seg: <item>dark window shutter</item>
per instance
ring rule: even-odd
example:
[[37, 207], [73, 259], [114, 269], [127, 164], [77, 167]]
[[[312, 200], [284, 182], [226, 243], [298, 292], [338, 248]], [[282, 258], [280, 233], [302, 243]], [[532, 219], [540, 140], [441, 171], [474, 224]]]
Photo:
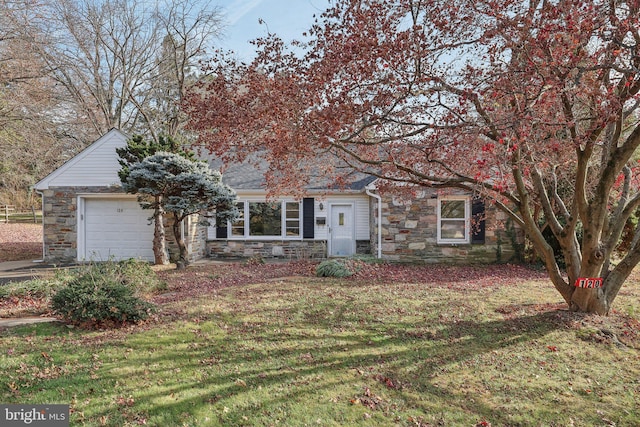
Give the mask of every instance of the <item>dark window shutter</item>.
[[485, 204], [483, 200], [479, 198], [474, 198], [472, 202], [471, 233], [472, 231], [471, 242], [473, 244], [485, 244]]
[[303, 238], [308, 239], [314, 239], [314, 230], [315, 226], [314, 221], [314, 198], [303, 198], [302, 206], [303, 214]]
[[227, 232], [227, 226], [226, 221], [220, 221], [220, 220], [216, 218], [216, 238], [219, 239], [225, 239], [228, 237]]

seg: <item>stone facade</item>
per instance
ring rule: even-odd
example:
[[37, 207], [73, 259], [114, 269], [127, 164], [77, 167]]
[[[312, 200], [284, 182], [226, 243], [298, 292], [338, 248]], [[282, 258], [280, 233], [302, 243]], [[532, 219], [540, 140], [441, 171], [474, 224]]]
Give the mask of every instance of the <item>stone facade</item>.
[[[517, 253], [512, 243], [521, 240], [521, 233], [509, 226], [504, 213], [494, 208], [486, 208], [485, 213], [485, 221], [486, 225], [484, 243], [476, 244], [439, 244], [437, 240], [437, 215], [438, 197], [436, 193], [424, 190], [420, 192], [416, 197], [410, 200], [403, 200], [382, 196], [382, 239], [381, 246], [383, 259], [396, 262], [433, 263], [486, 263], [511, 261]], [[372, 247], [376, 248], [377, 236], [377, 228], [379, 224], [377, 201], [371, 204], [371, 221]]]
[[189, 261], [192, 262], [207, 257], [207, 227], [199, 223], [197, 217], [190, 217], [187, 225], [185, 228], [185, 238], [189, 255]]
[[296, 259], [320, 259], [326, 257], [326, 242], [322, 241], [308, 240], [265, 240], [256, 241], [221, 239], [216, 240], [212, 240], [207, 243], [209, 256], [213, 258], [247, 258], [252, 257], [273, 258]]
[[[78, 220], [77, 216], [78, 210], [77, 204], [79, 195], [86, 196], [90, 194], [100, 195], [111, 194], [124, 194], [120, 187], [114, 186], [107, 187], [56, 187], [42, 191], [43, 205], [43, 230], [44, 258], [47, 262], [60, 263], [70, 263], [78, 261], [78, 232], [77, 228]], [[206, 227], [198, 224], [197, 220], [191, 219], [185, 229], [185, 239], [189, 253], [189, 260], [193, 261], [205, 257], [207, 249], [206, 242]], [[166, 238], [170, 256], [178, 251], [175, 242], [170, 222], [167, 217], [165, 224]]]
[[373, 253], [371, 248], [375, 247], [375, 243], [373, 247], [371, 241], [360, 240], [356, 240], [356, 254], [359, 255], [369, 255]]
[[44, 259], [49, 262], [77, 262], [77, 243], [78, 237], [77, 222], [77, 202], [79, 193], [88, 193], [107, 194], [122, 193], [118, 187], [55, 187], [43, 191], [43, 227]]
[[[323, 240], [246, 240], [218, 239], [207, 242], [209, 256], [213, 258], [244, 258], [253, 257], [272, 258], [295, 259], [323, 259], [327, 257], [327, 242]], [[371, 246], [369, 241], [364, 240], [356, 242], [356, 250], [357, 254], [369, 254], [371, 250]]]
[[[517, 253], [514, 246], [522, 240], [522, 233], [510, 226], [503, 213], [495, 209], [485, 209], [486, 226], [484, 244], [437, 244], [437, 194], [423, 191], [417, 197], [407, 201], [386, 197], [382, 198], [382, 256], [389, 261], [427, 263], [477, 263], [506, 262], [512, 260]], [[206, 256], [217, 258], [244, 258], [258, 256], [265, 258], [304, 259], [323, 259], [327, 257], [327, 242], [323, 240], [247, 240], [222, 239], [207, 241], [206, 228], [192, 218], [184, 229], [191, 262]], [[49, 262], [76, 262], [78, 257], [77, 203], [78, 195], [99, 194], [123, 194], [118, 186], [103, 187], [55, 187], [43, 191], [44, 258]], [[370, 223], [371, 241], [360, 240], [356, 241], [356, 254], [374, 254], [377, 246], [377, 228], [380, 222], [377, 216], [377, 201], [371, 198], [370, 211]], [[170, 253], [176, 251], [170, 224], [166, 224], [166, 234]]]
[[[187, 247], [188, 261], [193, 262], [206, 257], [207, 253], [207, 227], [203, 225], [199, 224], [198, 220], [196, 216], [186, 218], [183, 237]], [[172, 226], [173, 222], [171, 213], [165, 216], [165, 239], [169, 256], [171, 262], [175, 262], [179, 256], [179, 249], [176, 242]]]

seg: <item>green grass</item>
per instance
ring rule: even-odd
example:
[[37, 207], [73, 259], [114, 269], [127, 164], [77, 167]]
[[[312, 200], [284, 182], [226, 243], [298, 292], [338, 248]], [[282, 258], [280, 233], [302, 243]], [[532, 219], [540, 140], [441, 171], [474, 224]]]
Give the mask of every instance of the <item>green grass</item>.
[[367, 283], [337, 279], [291, 278], [250, 285], [225, 288], [195, 300], [178, 301], [165, 305], [154, 322], [113, 331], [84, 331], [59, 324], [39, 324], [0, 331], [0, 400], [4, 403], [67, 403], [72, 405], [71, 425], [106, 426], [148, 425], [155, 426], [359, 426], [474, 426], [484, 420], [494, 426], [639, 426], [640, 412], [636, 403], [640, 392], [640, 351], [636, 340], [628, 339], [626, 347], [607, 340], [601, 331], [635, 321], [628, 331], [632, 338], [638, 332], [636, 314], [639, 290], [631, 289], [619, 299], [626, 302], [612, 318], [577, 315], [557, 310], [557, 295], [544, 280], [494, 288], [456, 290], [422, 284]]

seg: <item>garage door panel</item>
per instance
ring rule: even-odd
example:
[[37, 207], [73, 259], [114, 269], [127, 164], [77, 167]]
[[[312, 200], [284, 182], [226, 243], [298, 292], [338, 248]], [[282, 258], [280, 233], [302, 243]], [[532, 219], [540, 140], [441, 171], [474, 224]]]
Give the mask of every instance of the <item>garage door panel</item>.
[[153, 235], [153, 225], [149, 223], [150, 211], [141, 209], [136, 199], [94, 199], [86, 198], [84, 204], [85, 208], [84, 223], [84, 254], [79, 255], [85, 259], [91, 259], [99, 261], [135, 258], [150, 260], [154, 259], [152, 247]]

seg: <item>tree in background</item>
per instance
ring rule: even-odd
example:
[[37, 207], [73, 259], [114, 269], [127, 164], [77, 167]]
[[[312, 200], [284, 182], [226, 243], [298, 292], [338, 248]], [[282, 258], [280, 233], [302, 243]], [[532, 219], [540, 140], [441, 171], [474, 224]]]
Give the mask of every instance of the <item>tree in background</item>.
[[189, 75], [195, 71], [199, 60], [212, 45], [213, 39], [219, 35], [221, 24], [220, 11], [209, 3], [192, 0], [153, 2], [122, 0], [110, 0], [99, 2], [88, 0], [44, 1], [33, 5], [31, 22], [21, 31], [25, 39], [31, 40], [32, 48], [48, 67], [51, 77], [65, 90], [69, 100], [99, 136], [115, 127], [130, 134], [139, 133], [157, 139], [161, 133], [176, 138], [183, 127], [183, 121], [176, 111], [189, 80]]
[[189, 137], [184, 131], [185, 118], [178, 109], [186, 89], [195, 79], [199, 61], [212, 49], [222, 27], [220, 10], [209, 1], [187, 0], [152, 2], [140, 0], [51, 0], [27, 1], [0, 0], [0, 149], [4, 153], [0, 165], [0, 203], [31, 204], [36, 200], [26, 200], [30, 186], [112, 128], [117, 128], [128, 134], [143, 134], [157, 142], [161, 134], [185, 141]]
[[[121, 167], [118, 175], [122, 183], [126, 183], [132, 166], [139, 164], [146, 158], [154, 155], [159, 152], [167, 152], [179, 155], [189, 160], [194, 160], [194, 154], [184, 150], [179, 143], [172, 138], [160, 135], [157, 140], [146, 140], [140, 135], [136, 135], [127, 141], [127, 146], [115, 149], [120, 159], [118, 161]], [[167, 256], [164, 221], [164, 204], [162, 200], [163, 194], [157, 194], [153, 203], [154, 212], [152, 218], [154, 225], [154, 233], [153, 248], [155, 263], [159, 265], [167, 264], [169, 261]]]
[[[270, 162], [272, 183], [293, 187], [305, 184], [299, 166], [330, 154], [340, 162], [405, 187], [458, 188], [478, 194], [507, 213], [525, 231], [548, 271], [551, 281], [572, 310], [606, 314], [630, 273], [640, 260], [640, 238], [623, 251], [618, 246], [625, 223], [640, 205], [638, 164], [634, 157], [640, 142], [640, 5], [636, 0], [608, 1], [562, 0], [558, 1], [466, 0], [459, 2], [439, 0], [336, 0], [308, 32], [309, 40], [302, 58], [290, 52], [275, 35], [258, 41], [259, 55], [248, 66], [221, 55], [210, 62], [208, 77], [190, 96], [188, 111], [202, 144], [230, 160], [239, 160], [260, 148]], [[560, 246], [565, 269], [560, 267], [542, 230], [549, 228]], [[576, 286], [584, 278], [603, 278], [603, 287], [589, 288]]]
[[68, 133], [65, 127], [60, 125], [61, 112], [58, 106], [59, 92], [54, 80], [49, 77], [47, 67], [35, 54], [27, 41], [23, 39], [17, 25], [21, 16], [28, 10], [28, 3], [0, 0], [0, 78], [0, 151], [3, 155], [0, 159], [0, 204], [15, 204], [20, 210], [40, 204], [30, 189], [37, 180], [77, 152], [84, 145], [77, 143], [84, 133], [79, 129], [72, 133]]
[[222, 177], [220, 173], [211, 170], [206, 162], [189, 160], [177, 154], [165, 152], [158, 152], [131, 166], [127, 175], [123, 181], [123, 187], [126, 192], [140, 195], [138, 199], [143, 209], [152, 209], [156, 212], [167, 212], [173, 214], [173, 231], [179, 250], [178, 268], [182, 268], [188, 264], [187, 248], [182, 234], [183, 222], [189, 215], [202, 214], [206, 224], [206, 214], [215, 211], [216, 218], [224, 221], [234, 219], [238, 215], [235, 192], [229, 187], [222, 183]]

